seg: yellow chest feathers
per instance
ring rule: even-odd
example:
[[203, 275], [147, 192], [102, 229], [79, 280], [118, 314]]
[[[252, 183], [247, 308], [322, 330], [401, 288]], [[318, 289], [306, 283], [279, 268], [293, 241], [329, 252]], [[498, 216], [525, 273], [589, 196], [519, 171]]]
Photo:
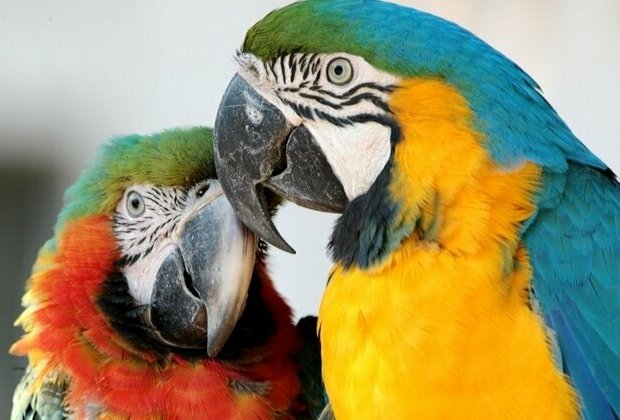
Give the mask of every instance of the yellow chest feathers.
[[575, 417], [574, 393], [553, 363], [543, 326], [527, 305], [526, 289], [531, 270], [523, 253], [519, 252], [519, 268], [506, 277], [501, 277], [502, 268], [498, 267], [503, 257], [498, 250], [481, 251], [475, 258], [451, 255], [437, 246], [408, 240], [401, 251], [380, 269], [373, 272], [336, 268], [322, 302], [320, 315], [324, 379], [337, 419], [362, 418], [535, 418], [554, 419]]
[[[543, 323], [528, 305], [531, 269], [526, 252], [519, 246], [518, 227], [534, 212], [531, 200], [541, 170], [528, 163], [508, 173], [498, 170], [487, 157], [481, 144], [481, 137], [471, 129], [469, 110], [457, 93], [439, 82], [411, 80], [394, 94], [391, 104], [403, 132], [403, 137], [395, 152], [391, 195], [402, 204], [401, 218], [419, 221], [418, 228], [387, 258], [377, 266], [367, 269], [335, 267], [321, 305], [320, 314], [324, 381], [337, 419], [384, 418], [475, 418], [556, 419], [577, 417], [577, 406], [573, 390], [554, 364]], [[455, 107], [445, 110], [445, 103], [452, 103]]]

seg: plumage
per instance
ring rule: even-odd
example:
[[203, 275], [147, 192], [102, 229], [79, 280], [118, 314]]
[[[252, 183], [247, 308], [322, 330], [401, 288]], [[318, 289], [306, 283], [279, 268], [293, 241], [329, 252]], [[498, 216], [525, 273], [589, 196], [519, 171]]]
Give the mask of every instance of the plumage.
[[[308, 417], [311, 409], [301, 395], [301, 381], [320, 381], [320, 360], [300, 366], [299, 352], [318, 353], [318, 344], [301, 336], [292, 322], [291, 310], [274, 288], [267, 271], [265, 245], [257, 249], [245, 306], [228, 340], [215, 359], [208, 356], [204, 347], [175, 345], [158, 337], [157, 325], [146, 321], [155, 310], [155, 299], [145, 305], [132, 289], [130, 267], [159, 251], [158, 240], [174, 241], [173, 223], [183, 223], [182, 210], [204, 197], [215, 174], [212, 158], [211, 129], [199, 128], [170, 130], [150, 136], [128, 136], [110, 140], [67, 193], [54, 236], [40, 252], [23, 300], [26, 309], [17, 322], [26, 333], [11, 349], [12, 354], [28, 356], [29, 366], [14, 396], [12, 419], [44, 418], [273, 418], [281, 416]], [[146, 191], [143, 199], [149, 224], [125, 220], [118, 204], [124, 202], [128, 190]], [[145, 235], [137, 244], [146, 248], [144, 241], [151, 242], [150, 250], [133, 255], [135, 237]], [[185, 272], [185, 288], [201, 288], [193, 276]], [[209, 219], [210, 229], [225, 221]], [[196, 192], [196, 200], [191, 196], [196, 184], [204, 187]], [[315, 397], [316, 388], [306, 391], [306, 397]], [[151, 185], [140, 190], [135, 185]], [[158, 219], [167, 221], [157, 227]]]
[[[620, 187], [612, 171], [578, 140], [544, 97], [535, 81], [513, 62], [468, 31], [442, 19], [417, 10], [375, 0], [310, 0], [291, 4], [266, 16], [248, 31], [239, 55], [239, 70], [224, 97], [215, 123], [217, 171], [233, 175], [235, 181], [222, 185], [245, 223], [277, 246], [283, 241], [269, 220], [256, 209], [264, 187], [309, 208], [325, 208], [323, 192], [304, 181], [304, 176], [327, 179], [323, 187], [333, 193], [332, 180], [340, 181], [348, 197], [333, 206], [343, 209], [328, 244], [335, 263], [321, 304], [320, 323], [324, 382], [336, 418], [576, 418], [617, 418], [620, 414], [620, 345], [617, 323], [620, 313]], [[300, 138], [318, 147], [305, 150], [310, 159], [321, 153], [333, 170], [319, 172], [292, 153]], [[286, 120], [278, 126], [257, 123], [232, 108], [257, 107], [274, 120]], [[383, 169], [371, 170], [384, 149], [362, 140], [370, 138], [391, 150]], [[287, 63], [312, 61], [308, 75], [293, 72]], [[287, 185], [277, 184], [283, 171], [300, 176]], [[236, 146], [242, 155], [235, 162], [225, 154]], [[243, 183], [251, 182], [253, 189], [241, 196]], [[345, 82], [331, 74], [353, 74]]]
[[[591, 168], [571, 163], [560, 188], [544, 188], [539, 212], [525, 232], [524, 240], [534, 265], [533, 292], [540, 301], [545, 318], [557, 333], [563, 352], [565, 372], [574, 380], [576, 388], [583, 391], [584, 414], [589, 418], [614, 418], [620, 410], [620, 335], [616, 326], [620, 320], [620, 284], [618, 280], [620, 273], [620, 196], [618, 183], [607, 175]], [[557, 177], [549, 177], [547, 184], [557, 183]], [[544, 205], [552, 200], [553, 206]]]

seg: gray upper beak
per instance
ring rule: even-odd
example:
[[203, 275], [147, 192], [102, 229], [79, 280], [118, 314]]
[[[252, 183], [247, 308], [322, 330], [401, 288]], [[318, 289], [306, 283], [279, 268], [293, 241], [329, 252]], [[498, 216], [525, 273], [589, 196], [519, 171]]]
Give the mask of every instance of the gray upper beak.
[[200, 202], [182, 222], [178, 246], [164, 260], [157, 274], [150, 305], [150, 321], [161, 341], [177, 347], [194, 348], [206, 348], [209, 357], [215, 357], [225, 344], [243, 311], [253, 270], [257, 244], [256, 237], [237, 218], [234, 210], [223, 194], [216, 181], [209, 191], [211, 195]]
[[341, 212], [348, 202], [344, 189], [312, 135], [303, 125], [297, 127], [288, 122], [282, 112], [258, 93], [240, 76], [236, 75], [229, 85], [220, 104], [214, 128], [216, 169], [223, 188], [241, 220], [257, 234], [272, 244], [288, 252], [295, 252], [275, 229], [264, 195], [264, 188], [268, 188], [285, 198], [303, 206], [322, 211]]

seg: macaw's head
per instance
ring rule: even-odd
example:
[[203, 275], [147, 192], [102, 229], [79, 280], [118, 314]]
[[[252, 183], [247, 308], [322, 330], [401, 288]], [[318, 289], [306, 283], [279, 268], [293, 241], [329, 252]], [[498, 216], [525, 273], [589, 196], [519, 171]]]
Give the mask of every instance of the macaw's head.
[[430, 215], [448, 200], [485, 166], [502, 171], [518, 170], [528, 161], [552, 171], [565, 171], [568, 159], [604, 167], [574, 136], [540, 94], [536, 83], [512, 62], [466, 30], [437, 17], [402, 6], [370, 0], [306, 0], [272, 12], [248, 31], [238, 58], [239, 68], [222, 100], [215, 125], [216, 166], [225, 191], [242, 220], [258, 234], [280, 248], [291, 250], [273, 226], [263, 199], [266, 188], [305, 207], [342, 213], [330, 242], [335, 260], [346, 265], [368, 266], [377, 261], [414, 230], [426, 223], [421, 208], [426, 206]]
[[[85, 169], [78, 180], [66, 193], [65, 206], [59, 216], [54, 237], [41, 251], [25, 301], [29, 307], [22, 318], [28, 331], [31, 322], [33, 332], [61, 337], [63, 324], [70, 336], [76, 333], [71, 323], [41, 326], [36, 317], [65, 316], [82, 325], [87, 334], [107, 336], [109, 324], [125, 347], [158, 355], [175, 354], [190, 354], [214, 357], [222, 350], [242, 315], [248, 294], [258, 252], [256, 236], [240, 223], [215, 177], [212, 152], [212, 131], [204, 127], [185, 130], [172, 130], [150, 136], [130, 136], [117, 138], [104, 145], [96, 159]], [[254, 333], [259, 335], [274, 326], [256, 324]], [[92, 336], [94, 346], [101, 341]], [[64, 337], [70, 342], [76, 338]]]
[[121, 418], [267, 417], [270, 412], [289, 412], [299, 392], [298, 368], [291, 356], [301, 344], [291, 319], [291, 310], [274, 288], [264, 266], [265, 246], [239, 221], [215, 177], [211, 128], [174, 129], [150, 136], [133, 135], [109, 141], [67, 192], [53, 237], [40, 252], [24, 298], [25, 311], [18, 321], [27, 333], [11, 348], [14, 354], [29, 356], [29, 371], [36, 379], [27, 381], [32, 394], [47, 381], [56, 383], [67, 377], [66, 408], [78, 418], [106, 415]]

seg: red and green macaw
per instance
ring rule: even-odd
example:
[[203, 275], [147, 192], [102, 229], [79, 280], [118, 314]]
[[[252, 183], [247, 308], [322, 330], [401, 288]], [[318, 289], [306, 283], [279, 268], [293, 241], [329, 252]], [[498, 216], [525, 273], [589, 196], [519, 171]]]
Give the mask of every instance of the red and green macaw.
[[560, 418], [617, 419], [620, 415], [620, 188], [614, 173], [579, 141], [545, 99], [535, 81], [510, 60], [462, 27], [411, 8], [373, 0], [309, 0], [278, 9], [250, 28], [237, 57], [239, 68], [222, 100], [215, 125], [216, 167], [225, 192], [242, 220], [259, 235], [282, 249], [291, 249], [274, 228], [264, 197], [267, 190], [309, 208], [340, 212], [329, 245], [335, 264], [322, 300], [319, 316], [324, 382], [333, 411], [337, 419], [386, 418]]
[[291, 311], [273, 285], [265, 266], [265, 245], [240, 223], [214, 175], [211, 128], [174, 129], [150, 136], [132, 135], [111, 140], [69, 189], [52, 238], [39, 253], [23, 301], [26, 308], [17, 322], [26, 333], [11, 349], [13, 354], [28, 356], [29, 366], [14, 395], [12, 419], [52, 418], [151, 419], [230, 418], [249, 419], [309, 416], [322, 403], [320, 374], [312, 376], [318, 365], [318, 340], [307, 334], [313, 321], [305, 318], [299, 331], [291, 321]]

